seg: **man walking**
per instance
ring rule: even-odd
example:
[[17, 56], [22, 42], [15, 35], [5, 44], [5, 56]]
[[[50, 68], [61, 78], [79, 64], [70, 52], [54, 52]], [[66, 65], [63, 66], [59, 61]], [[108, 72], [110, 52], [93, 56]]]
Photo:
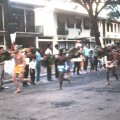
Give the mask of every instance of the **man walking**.
[[41, 55], [42, 49], [40, 48], [38, 49], [36, 49], [36, 81], [37, 83], [40, 82], [40, 78], [41, 66]]
[[[47, 67], [47, 79], [48, 81], [52, 81], [52, 67], [53, 66], [49, 65]], [[52, 55], [53, 54], [52, 51], [52, 44], [50, 42], [50, 45], [49, 43], [45, 52], [45, 55]]]
[[[58, 79], [59, 77], [59, 73], [57, 67], [58, 63], [57, 65], [57, 60], [55, 60], [55, 78]], [[55, 53], [55, 57], [56, 59], [59, 53], [59, 45], [57, 43], [55, 46], [55, 50], [54, 55]]]

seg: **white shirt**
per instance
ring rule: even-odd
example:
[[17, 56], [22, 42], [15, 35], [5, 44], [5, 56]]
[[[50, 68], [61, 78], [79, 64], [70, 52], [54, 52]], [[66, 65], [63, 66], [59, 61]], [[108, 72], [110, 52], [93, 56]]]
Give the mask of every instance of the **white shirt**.
[[54, 54], [57, 59], [59, 52], [59, 50], [57, 49], [55, 49]]
[[45, 52], [45, 54], [52, 54], [52, 49], [51, 51], [48, 47]]
[[31, 61], [29, 64], [29, 68], [31, 69], [35, 69], [36, 63], [35, 61]]
[[30, 59], [29, 58], [25, 58], [26, 65], [29, 65]]
[[81, 43], [77, 43], [75, 46], [75, 48], [80, 47], [83, 45]]

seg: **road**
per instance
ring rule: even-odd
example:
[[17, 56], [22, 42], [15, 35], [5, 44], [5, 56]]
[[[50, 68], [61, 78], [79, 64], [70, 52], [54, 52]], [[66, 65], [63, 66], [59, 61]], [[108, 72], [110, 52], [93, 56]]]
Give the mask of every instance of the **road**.
[[[110, 75], [111, 76], [110, 81], [111, 85], [110, 86], [106, 86], [105, 72], [103, 69], [102, 71], [91, 73], [87, 73], [83, 75], [75, 76], [72, 77], [71, 84], [64, 82], [63, 86], [63, 90], [57, 90], [59, 83], [58, 81], [53, 81], [46, 83], [42, 83], [38, 85], [32, 86], [30, 86], [26, 88], [22, 88], [22, 84], [21, 83], [22, 92], [18, 94], [13, 94], [13, 93], [15, 89], [13, 85], [13, 83], [7, 84], [10, 88], [0, 92], [0, 120], [120, 120], [120, 80], [116, 81], [115, 78]], [[120, 78], [120, 67], [117, 72]]]

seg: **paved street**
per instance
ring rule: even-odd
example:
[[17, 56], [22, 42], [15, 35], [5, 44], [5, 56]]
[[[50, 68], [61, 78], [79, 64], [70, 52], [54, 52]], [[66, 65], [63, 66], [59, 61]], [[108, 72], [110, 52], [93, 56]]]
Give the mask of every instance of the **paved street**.
[[[111, 85], [110, 86], [106, 86], [105, 72], [104, 70], [101, 71], [92, 73], [92, 74], [88, 73], [81, 75], [72, 77], [72, 82], [73, 83], [69, 84], [65, 81], [63, 85], [63, 90], [57, 90], [59, 84], [57, 80], [45, 83], [42, 83], [38, 85], [32, 86], [26, 87], [28, 88], [23, 88], [21, 83], [22, 92], [18, 94], [13, 94], [13, 93], [15, 89], [13, 85], [13, 83], [5, 84], [5, 86], [9, 86], [10, 88], [0, 92], [0, 120], [120, 120], [120, 80], [116, 82], [115, 78], [110, 75], [111, 76], [110, 81]], [[120, 70], [119, 68], [117, 72], [119, 76], [120, 79]], [[45, 79], [44, 77], [43, 80]]]

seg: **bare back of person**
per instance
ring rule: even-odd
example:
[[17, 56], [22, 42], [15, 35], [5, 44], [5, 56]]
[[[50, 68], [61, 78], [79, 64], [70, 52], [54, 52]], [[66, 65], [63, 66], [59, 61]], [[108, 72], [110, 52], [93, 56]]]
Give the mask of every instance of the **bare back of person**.
[[65, 65], [66, 57], [63, 53], [62, 55], [60, 55], [57, 57], [58, 65]]

